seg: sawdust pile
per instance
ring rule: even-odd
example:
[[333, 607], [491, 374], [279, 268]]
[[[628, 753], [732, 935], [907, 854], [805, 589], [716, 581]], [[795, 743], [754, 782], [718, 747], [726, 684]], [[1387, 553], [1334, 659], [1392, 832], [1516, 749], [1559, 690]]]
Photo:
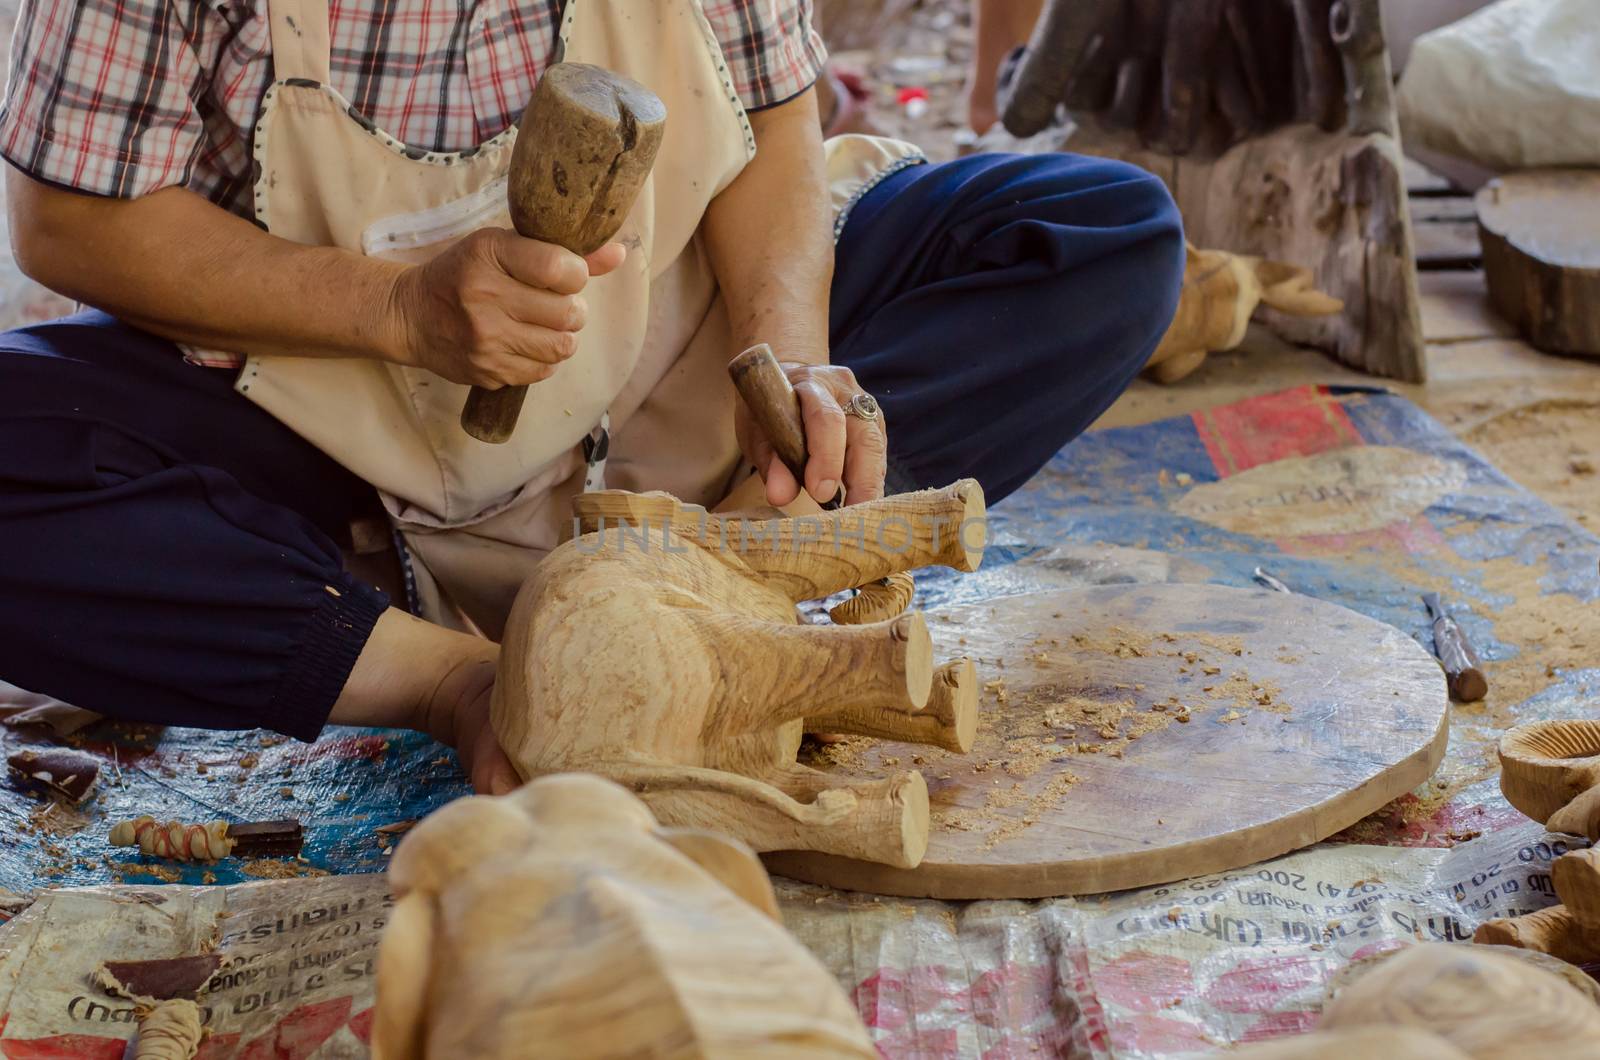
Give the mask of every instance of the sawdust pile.
[[[1236, 661], [1246, 653], [1241, 638], [1199, 633], [1157, 633], [1113, 627], [1103, 634], [1070, 634], [1067, 638], [1075, 655], [1097, 654], [1120, 658], [1165, 658], [1174, 661], [1179, 677], [1215, 678], [1200, 686], [1201, 699], [1192, 695], [1189, 702], [1175, 694], [1147, 703], [1144, 684], [1081, 688], [1062, 684], [1039, 684], [1022, 693], [1021, 710], [998, 711], [1013, 695], [1004, 676], [984, 683], [985, 698], [994, 702], [981, 711], [975, 756], [985, 752], [986, 738], [998, 726], [1032, 726], [1027, 732], [1006, 732], [1002, 742], [1007, 756], [997, 763], [1012, 776], [1029, 777], [1045, 764], [1064, 755], [1102, 754], [1120, 759], [1131, 742], [1164, 730], [1173, 723], [1189, 723], [1196, 713], [1218, 705], [1234, 708], [1219, 716], [1218, 721], [1243, 720], [1246, 711], [1262, 710], [1285, 715], [1291, 711], [1276, 683], [1256, 680]], [[1059, 639], [1036, 640], [1032, 662], [1042, 665], [1051, 661], [1046, 646], [1060, 647]]]
[[87, 829], [93, 822], [91, 816], [82, 809], [54, 799], [47, 799], [34, 806], [26, 823], [19, 826], [21, 831], [61, 838], [73, 836]]
[[173, 866], [157, 862], [141, 863], [116, 861], [106, 858], [105, 863], [111, 871], [116, 882], [129, 882], [127, 877], [134, 877], [136, 882], [138, 877], [154, 877], [168, 883], [176, 883], [182, 880], [182, 872]]
[[[1123, 759], [1136, 741], [1156, 739], [1172, 725], [1207, 724], [1245, 725], [1264, 714], [1286, 723], [1292, 711], [1277, 683], [1253, 678], [1246, 666], [1247, 651], [1241, 638], [1204, 633], [1164, 633], [1110, 626], [1108, 630], [1035, 638], [1023, 659], [978, 658], [981, 692], [977, 735], [972, 753], [961, 755], [934, 748], [918, 747], [908, 763], [928, 779], [934, 827], [983, 836], [981, 846], [986, 851], [1020, 835], [1050, 812], [1075, 784], [1091, 783], [1069, 769], [1075, 758]], [[866, 777], [879, 776], [901, 766], [901, 751], [870, 737], [844, 737], [827, 744], [806, 743], [800, 758], [804, 764]], [[1095, 672], [1094, 657], [1152, 660], [1157, 667], [1171, 667], [1173, 680], [1162, 682], [1162, 688], [1182, 687], [1181, 694], [1158, 695], [1141, 683], [1086, 684], [1074, 675]]]
[[1600, 484], [1596, 471], [1600, 464], [1600, 401], [1575, 399], [1555, 399], [1536, 402], [1500, 413], [1461, 434], [1462, 440], [1478, 449], [1492, 463], [1512, 475], [1518, 483], [1548, 501], [1566, 509], [1581, 524], [1592, 530], [1600, 530], [1595, 503]]
[[325, 876], [329, 875], [328, 871], [294, 860], [261, 858], [244, 862], [240, 867], [240, 872], [248, 876], [265, 879], [288, 879], [292, 878]]
[[[1081, 782], [1080, 778], [1070, 772], [1055, 775], [1037, 791], [1029, 793], [1020, 781], [1004, 787], [997, 787], [986, 793], [984, 806], [978, 810], [951, 808], [934, 811], [934, 819], [940, 826], [958, 831], [985, 833], [982, 850], [991, 850], [1023, 833], [1053, 808], [1072, 786]], [[1021, 806], [1021, 813], [996, 813], [1002, 810], [1012, 810]]]
[[6, 824], [20, 834], [38, 836], [40, 840], [39, 852], [44, 862], [37, 867], [41, 877], [62, 878], [75, 870], [92, 870], [94, 864], [76, 855], [56, 840], [73, 837], [94, 823], [86, 810], [53, 798], [43, 798], [33, 804], [25, 817], [13, 810], [9, 811]]

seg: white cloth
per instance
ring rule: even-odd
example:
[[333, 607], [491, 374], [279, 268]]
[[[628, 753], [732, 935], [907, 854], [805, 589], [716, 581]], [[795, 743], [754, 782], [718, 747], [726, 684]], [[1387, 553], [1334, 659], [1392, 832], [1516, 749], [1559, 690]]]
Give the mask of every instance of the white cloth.
[[1420, 146], [1501, 171], [1527, 168], [1600, 166], [1600, 0], [1501, 0], [1462, 20], [1422, 36], [1414, 43], [1397, 96], [1402, 137], [1408, 147]]

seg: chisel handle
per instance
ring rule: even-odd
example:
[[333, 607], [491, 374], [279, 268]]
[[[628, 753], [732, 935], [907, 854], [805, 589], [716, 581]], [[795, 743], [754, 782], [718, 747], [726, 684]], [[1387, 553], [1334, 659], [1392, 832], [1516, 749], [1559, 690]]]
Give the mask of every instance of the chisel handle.
[[[666, 111], [661, 99], [644, 86], [595, 65], [560, 62], [549, 67], [540, 79], [522, 117], [508, 175], [508, 204], [514, 228], [523, 237], [552, 243], [585, 257], [611, 240], [625, 220], [650, 173], [664, 134]], [[527, 391], [526, 385], [489, 389], [473, 386], [461, 416], [461, 427], [473, 437], [495, 445], [509, 440], [517, 424]]]
[[[769, 345], [762, 343], [736, 356], [728, 365], [729, 375], [756, 422], [771, 443], [780, 459], [793, 475], [803, 491], [808, 454], [799, 398]], [[824, 510], [837, 509], [842, 504], [842, 491], [823, 506]]]
[[1487, 696], [1488, 685], [1478, 659], [1455, 620], [1446, 613], [1434, 618], [1433, 626], [1436, 654], [1445, 672], [1450, 695], [1457, 702], [1475, 702]]

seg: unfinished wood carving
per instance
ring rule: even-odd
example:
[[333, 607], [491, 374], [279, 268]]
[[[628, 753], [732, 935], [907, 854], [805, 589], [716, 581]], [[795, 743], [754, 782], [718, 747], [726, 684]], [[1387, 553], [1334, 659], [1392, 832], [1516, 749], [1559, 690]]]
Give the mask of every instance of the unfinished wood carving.
[[1162, 383], [1175, 383], [1200, 367], [1208, 353], [1233, 349], [1243, 341], [1249, 321], [1260, 304], [1296, 317], [1326, 316], [1343, 310], [1343, 302], [1315, 290], [1310, 270], [1284, 263], [1216, 250], [1197, 250], [1192, 244], [1187, 247], [1186, 268], [1179, 306], [1175, 318], [1147, 364], [1147, 375]]
[[[1513, 728], [1502, 737], [1499, 747], [1502, 792], [1513, 806], [1551, 830], [1600, 841], [1600, 722], [1585, 720], [1534, 722]], [[1600, 849], [1574, 851], [1555, 860], [1552, 877], [1560, 904], [1522, 916], [1489, 921], [1476, 929], [1475, 941], [1513, 946], [1547, 954], [1577, 964], [1600, 960]]]
[[1350, 1060], [1357, 1057], [1381, 1057], [1385, 1060], [1520, 1060], [1526, 1056], [1549, 1060], [1577, 1060], [1593, 1056], [1600, 1037], [1600, 1005], [1565, 979], [1511, 953], [1457, 944], [1417, 944], [1383, 961], [1336, 994], [1325, 1004], [1317, 1029], [1310, 1034], [1227, 1053], [1239, 1060]]
[[575, 774], [537, 779], [509, 796], [459, 799], [427, 818], [402, 841], [388, 870], [397, 902], [378, 949], [374, 1060], [481, 1060], [736, 1057], [876, 1058], [876, 1052], [847, 998], [824, 968], [782, 928], [767, 874], [747, 847], [712, 833], [658, 827], [645, 805], [621, 787], [597, 777]]
[[1502, 770], [1500, 781], [1501, 792], [1515, 808], [1554, 831], [1586, 836], [1592, 841], [1600, 840], [1600, 722], [1584, 720], [1535, 722], [1515, 727], [1502, 737], [1498, 750]]
[[1474, 934], [1474, 942], [1513, 946], [1546, 954], [1574, 964], [1585, 964], [1600, 960], [1600, 850], [1588, 849], [1568, 853], [1556, 859], [1552, 867], [1552, 878], [1560, 904], [1518, 917], [1491, 920], [1480, 926]]
[[737, 837], [758, 850], [814, 850], [913, 868], [924, 854], [929, 823], [926, 783], [915, 770], [868, 782], [848, 782], [799, 765], [795, 758], [803, 730], [852, 733], [968, 750], [976, 727], [976, 673], [965, 660], [936, 669], [922, 616], [902, 613], [859, 625], [803, 624], [795, 603], [870, 584], [933, 563], [971, 572], [981, 560], [985, 510], [979, 484], [966, 479], [946, 489], [896, 496], [814, 516], [753, 521], [717, 518], [664, 494], [594, 493], [575, 501], [584, 534], [551, 552], [521, 591], [508, 622], [493, 703], [495, 732], [524, 777], [582, 769], [613, 778], [641, 795], [664, 824], [705, 827]]
[[1319, 347], [1358, 369], [1413, 382], [1424, 382], [1426, 367], [1409, 217], [1379, 0], [1049, 0], [1002, 105], [1006, 127], [1019, 138], [1043, 133], [1064, 104], [1077, 126], [1024, 147], [1028, 150], [1063, 150], [1124, 159], [1161, 176], [1178, 202], [1188, 236], [1197, 243], [1308, 266], [1318, 288], [1344, 303], [1344, 312], [1315, 318], [1268, 312], [1264, 323], [1290, 342]]

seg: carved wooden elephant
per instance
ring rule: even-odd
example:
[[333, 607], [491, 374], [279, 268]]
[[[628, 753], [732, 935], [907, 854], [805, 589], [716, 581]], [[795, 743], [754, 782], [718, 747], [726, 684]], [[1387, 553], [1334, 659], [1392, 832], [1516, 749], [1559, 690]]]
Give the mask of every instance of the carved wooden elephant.
[[1567, 973], [1548, 958], [1495, 947], [1434, 943], [1412, 946], [1388, 958], [1332, 994], [1313, 1032], [1222, 1054], [1235, 1060], [1352, 1060], [1369, 1057], [1387, 1060], [1516, 1060], [1531, 1056], [1545, 1060], [1578, 1060], [1593, 1056], [1600, 1037], [1600, 1012], [1593, 985], [1574, 968]]
[[[857, 625], [807, 623], [795, 605], [934, 563], [974, 571], [982, 557], [985, 509], [979, 484], [967, 479], [942, 490], [896, 496], [814, 516], [760, 520], [721, 519], [662, 494], [595, 493], [577, 501], [583, 534], [550, 553], [523, 588], [509, 617], [493, 704], [495, 732], [524, 777], [579, 769], [619, 780], [642, 797], [663, 823], [724, 831], [758, 850], [809, 849], [912, 868], [925, 853], [929, 818], [926, 783], [914, 770], [869, 783], [845, 782], [795, 762], [803, 730], [853, 733], [967, 750], [976, 731], [977, 675], [966, 659], [935, 669], [927, 627], [918, 613], [856, 615]], [[890, 612], [904, 606], [906, 594], [885, 591]]]
[[429, 816], [401, 842], [389, 870], [397, 903], [379, 946], [373, 1052], [375, 1060], [605, 1060], [625, 1058], [813, 1057], [864, 1060], [878, 1056], [853, 1008], [830, 974], [781, 926], [769, 880], [750, 849], [720, 836], [693, 830], [660, 828], [644, 804], [621, 787], [597, 777], [576, 774], [538, 779], [508, 796], [462, 798]]

